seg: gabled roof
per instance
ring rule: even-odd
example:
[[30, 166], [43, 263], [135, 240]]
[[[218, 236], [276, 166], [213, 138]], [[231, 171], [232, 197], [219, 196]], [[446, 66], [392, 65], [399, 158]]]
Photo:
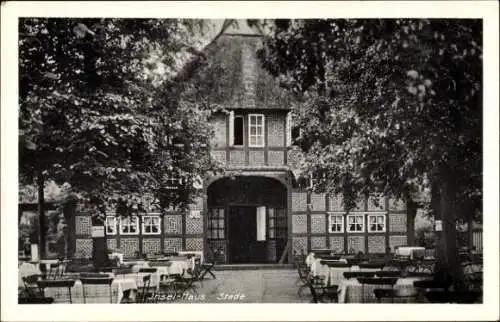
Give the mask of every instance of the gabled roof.
[[250, 27], [244, 20], [225, 20], [221, 25], [221, 30], [209, 44], [196, 56], [189, 62], [185, 66], [174, 82], [187, 82], [192, 90], [192, 95], [199, 99], [204, 99], [225, 109], [251, 109], [290, 110], [292, 94], [280, 87], [278, 81], [262, 68], [257, 56], [257, 51], [262, 45], [262, 33], [258, 27], [254, 26]]

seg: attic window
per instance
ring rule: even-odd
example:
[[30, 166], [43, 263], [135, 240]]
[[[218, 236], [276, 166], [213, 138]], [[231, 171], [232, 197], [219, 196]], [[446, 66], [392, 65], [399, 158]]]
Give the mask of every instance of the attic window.
[[234, 122], [233, 127], [234, 125], [233, 131], [234, 135], [233, 140], [233, 145], [236, 146], [242, 146], [243, 144], [244, 132], [243, 117], [241, 116], [235, 116], [234, 118]]

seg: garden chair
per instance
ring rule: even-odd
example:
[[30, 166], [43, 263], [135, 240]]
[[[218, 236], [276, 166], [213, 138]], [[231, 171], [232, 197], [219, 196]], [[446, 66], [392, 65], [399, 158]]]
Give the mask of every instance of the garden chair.
[[24, 288], [21, 293], [18, 297], [18, 304], [48, 304], [53, 303], [54, 299], [50, 297], [45, 297], [42, 290], [38, 287], [37, 283], [43, 276], [39, 274], [34, 274], [32, 275], [26, 276], [22, 278], [23, 284], [24, 284]]
[[328, 286], [324, 286], [324, 279], [320, 277], [309, 277], [307, 285], [309, 289], [312, 296], [311, 303], [325, 303], [325, 298], [333, 302], [338, 302], [338, 285]]
[[298, 272], [298, 278], [295, 284], [300, 286], [299, 287], [298, 292], [299, 297], [302, 297], [302, 293], [304, 289], [309, 288], [309, 270], [306, 264], [296, 259], [295, 262], [296, 267]]
[[214, 280], [216, 277], [214, 273], [212, 271], [215, 267], [217, 259], [216, 256], [216, 252], [210, 250], [211, 260], [207, 262], [202, 263], [201, 266], [201, 272], [199, 277], [202, 281], [205, 278], [206, 274], [210, 274]]
[[83, 295], [83, 302], [86, 303], [86, 287], [89, 285], [107, 285], [109, 290], [109, 298], [110, 302], [108, 303], [113, 303], [113, 297], [112, 286], [113, 278], [108, 276], [106, 277], [85, 277], [80, 279], [81, 283], [82, 283]]

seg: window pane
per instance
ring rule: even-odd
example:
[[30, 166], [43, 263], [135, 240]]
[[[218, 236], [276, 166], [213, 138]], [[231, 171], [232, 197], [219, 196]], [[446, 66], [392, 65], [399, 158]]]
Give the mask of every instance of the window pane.
[[224, 220], [223, 219], [219, 219], [218, 225], [220, 225], [217, 227], [221, 228], [224, 228]]
[[153, 233], [158, 233], [159, 231], [159, 227], [157, 226], [152, 226], [152, 229], [151, 229]]
[[144, 224], [146, 225], [150, 225], [151, 223], [151, 217], [144, 217]]
[[377, 219], [377, 222], [380, 224], [384, 224], [384, 217], [383, 216], [379, 216]]
[[349, 218], [348, 216], [348, 223], [350, 224], [354, 223], [354, 217], [350, 216]]
[[250, 129], [250, 135], [256, 135], [257, 133], [257, 128], [253, 126], [251, 126]]
[[254, 146], [257, 145], [257, 142], [255, 137], [251, 136], [250, 139], [250, 145]]

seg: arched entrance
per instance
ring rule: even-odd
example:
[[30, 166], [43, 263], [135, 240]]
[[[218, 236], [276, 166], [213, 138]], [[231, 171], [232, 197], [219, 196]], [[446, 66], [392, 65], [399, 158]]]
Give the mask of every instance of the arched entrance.
[[217, 180], [208, 186], [207, 195], [208, 214], [206, 235], [209, 245], [217, 245], [225, 250], [224, 260], [228, 263], [272, 263], [278, 261], [286, 246], [288, 237], [287, 220], [287, 188], [279, 181], [268, 177], [246, 176], [236, 176]]

